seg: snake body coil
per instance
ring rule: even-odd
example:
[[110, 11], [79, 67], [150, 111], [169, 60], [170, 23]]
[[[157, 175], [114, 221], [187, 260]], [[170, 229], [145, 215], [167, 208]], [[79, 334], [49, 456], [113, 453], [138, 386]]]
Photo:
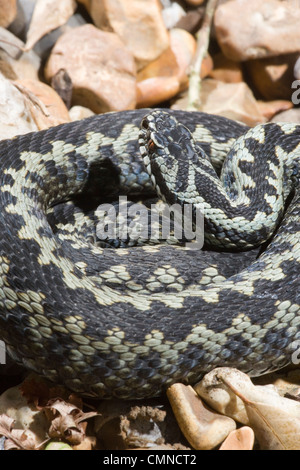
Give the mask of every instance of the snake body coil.
[[[299, 188], [300, 166], [300, 127], [292, 124], [267, 124], [251, 129], [224, 118], [197, 113], [155, 111], [143, 120], [147, 110], [106, 114], [0, 142], [0, 335], [13, 359], [33, 370], [82, 394], [101, 397], [139, 398], [157, 395], [175, 381], [194, 383], [206, 372], [217, 366], [232, 366], [254, 375], [281, 368], [292, 361], [292, 355], [300, 339], [300, 195]], [[153, 194], [153, 185], [147, 171], [154, 172], [152, 178], [156, 189], [169, 202], [204, 207], [206, 242], [227, 248], [232, 252], [188, 251], [183, 247], [149, 245], [113, 250], [95, 246], [68, 221], [61, 221], [61, 231], [52, 229], [48, 219], [54, 207], [72, 200], [84, 217], [87, 209], [81, 206], [90, 197], [99, 203], [119, 194], [134, 195]], [[235, 248], [249, 249], [265, 243], [259, 255], [234, 253]], [[220, 179], [216, 175], [225, 160]], [[142, 158], [138, 146], [139, 134]]]

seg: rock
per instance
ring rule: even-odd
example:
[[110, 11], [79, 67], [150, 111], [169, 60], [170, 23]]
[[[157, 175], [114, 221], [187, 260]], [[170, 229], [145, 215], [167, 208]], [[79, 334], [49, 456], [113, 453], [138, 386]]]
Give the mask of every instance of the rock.
[[164, 23], [165, 27], [168, 29], [174, 28], [177, 23], [187, 14], [184, 10], [178, 3], [174, 2], [170, 6], [163, 9], [162, 12], [162, 16]]
[[236, 429], [236, 425], [233, 419], [218, 414], [208, 408], [197, 395], [192, 387], [178, 383], [171, 386], [167, 391], [167, 395], [178, 423], [181, 430], [192, 447], [197, 450], [209, 450], [214, 448], [220, 444], [228, 435], [232, 431]]
[[228, 435], [228, 436], [221, 446], [219, 450], [252, 450], [254, 445], [255, 438], [254, 431], [249, 427], [245, 426], [241, 428], [233, 431]]
[[17, 10], [17, 0], [0, 0], [0, 26], [5, 27], [9, 26], [13, 21], [16, 16]]
[[169, 46], [169, 38], [168, 33], [162, 19], [161, 8], [159, 0], [133, 0], [129, 3], [128, 0], [90, 0], [90, 2], [84, 2], [96, 26], [103, 30], [110, 31], [114, 31], [121, 39], [134, 56], [139, 70], [149, 63], [158, 58]]
[[300, 18], [300, 9], [293, 6], [292, 2], [283, 2], [279, 0], [253, 0], [250, 2], [247, 0], [233, 0], [218, 6], [215, 13], [214, 22], [217, 40], [224, 54], [229, 58], [237, 61], [261, 58], [296, 52], [300, 51], [300, 30], [299, 26]]
[[71, 30], [59, 38], [52, 51], [45, 69], [45, 75], [48, 81], [62, 68], [66, 70], [73, 82], [73, 105], [81, 105], [89, 108], [96, 113], [134, 109], [136, 101], [136, 80], [134, 58], [115, 33], [101, 31], [93, 25], [87, 24]]
[[38, 410], [32, 405], [28, 405], [27, 400], [22, 394], [19, 386], [18, 386], [7, 389], [0, 397], [0, 415], [5, 414], [9, 417], [15, 420], [14, 429], [21, 429], [30, 431], [34, 436], [36, 441], [43, 442], [46, 438], [46, 434], [49, 427], [48, 421], [44, 413]]
[[[201, 86], [199, 111], [220, 115], [232, 119], [237, 120], [251, 126], [264, 122], [266, 120], [261, 113], [256, 101], [251, 90], [244, 82], [238, 83], [225, 83], [211, 79], [204, 79]], [[185, 96], [178, 100], [172, 105], [172, 109], [186, 109], [187, 105], [187, 97]]]
[[0, 130], [0, 140], [12, 138], [14, 136], [38, 130], [38, 128], [29, 110], [26, 100], [20, 91], [8, 80], [0, 73], [0, 123], [1, 121]]
[[194, 388], [198, 395], [212, 408], [218, 412], [230, 417], [235, 420], [245, 425], [249, 425], [249, 420], [243, 401], [235, 395], [233, 391], [230, 391], [228, 387], [219, 380], [217, 375], [219, 369], [215, 369], [204, 376], [203, 378]]
[[291, 101], [285, 100], [263, 101], [258, 100], [257, 103], [259, 109], [261, 114], [268, 120], [272, 119], [274, 115], [278, 114], [277, 113], [285, 111], [290, 109], [293, 108], [293, 104]]
[[69, 114], [71, 121], [75, 121], [83, 119], [91, 116], [94, 115], [93, 111], [92, 111], [88, 108], [80, 106], [74, 106], [69, 110]]
[[298, 57], [298, 53], [269, 58], [253, 60], [245, 63], [246, 69], [253, 85], [261, 96], [266, 100], [290, 100], [292, 94], [291, 85], [294, 79], [294, 67]]
[[86, 20], [85, 20], [81, 14], [76, 13], [62, 26], [47, 34], [43, 37], [36, 43], [34, 47], [34, 51], [40, 56], [42, 60], [46, 61], [47, 60], [52, 48], [53, 48], [59, 38], [64, 34], [77, 27], [87, 24]]
[[[193, 36], [189, 32], [177, 28], [175, 28], [170, 31], [170, 40], [171, 48], [175, 56], [177, 63], [179, 67], [179, 72], [178, 76], [180, 84], [180, 91], [188, 86], [188, 76], [189, 68], [193, 59], [196, 49], [196, 42]], [[212, 69], [212, 59], [208, 54], [203, 61], [201, 69], [201, 78], [207, 76]]]
[[137, 107], [140, 108], [153, 106], [157, 104], [165, 101], [176, 95], [179, 91], [180, 87], [179, 82], [177, 77], [152, 77], [154, 78], [149, 78], [137, 83]]
[[300, 108], [296, 108], [286, 111], [282, 112], [276, 115], [272, 118], [272, 122], [285, 122], [300, 123]]
[[27, 33], [32, 16], [35, 5], [37, 0], [23, 0], [18, 2], [17, 13], [15, 18], [13, 22], [9, 27], [10, 31], [18, 37], [24, 42], [26, 38], [26, 33]]
[[296, 61], [294, 68], [294, 77], [299, 80], [300, 80], [300, 57], [298, 57], [298, 59]]
[[193, 34], [195, 33], [199, 30], [201, 22], [203, 17], [203, 13], [202, 9], [195, 9], [197, 10], [192, 10], [186, 13], [186, 15], [181, 18], [177, 23], [174, 28], [183, 29]]
[[25, 46], [25, 50], [30, 50], [38, 41], [42, 37], [51, 31], [65, 24], [73, 14], [75, 12], [76, 6], [75, 0], [51, 0], [51, 2], [38, 0], [35, 6], [27, 35], [27, 40]]
[[241, 64], [235, 61], [229, 60], [223, 53], [219, 53], [213, 56], [213, 68], [208, 75], [212, 78], [222, 81], [226, 83], [238, 83], [243, 81], [243, 74]]
[[0, 28], [0, 41], [1, 45], [0, 54], [0, 70], [6, 78], [14, 80], [20, 78], [34, 78], [38, 79], [38, 73], [40, 66], [40, 59], [34, 51], [26, 52], [22, 52], [24, 45], [23, 41], [22, 41], [13, 34], [4, 28]]
[[68, 109], [70, 108], [71, 104], [72, 97], [73, 87], [72, 81], [67, 72], [65, 69], [60, 69], [52, 78], [51, 82], [51, 86], [57, 93], [62, 99]]
[[53, 88], [37, 80], [24, 79], [16, 81], [16, 82], [38, 98], [45, 106], [46, 115], [37, 107], [32, 105], [31, 112], [38, 126], [39, 130], [45, 129], [54, 126], [70, 121], [68, 110], [60, 97]]
[[185, 0], [187, 4], [194, 6], [197, 6], [202, 4], [202, 2], [203, 4], [205, 0]]
[[[170, 31], [170, 43], [171, 47], [164, 52], [157, 60], [151, 63], [138, 73], [137, 94], [137, 106], [142, 107], [153, 106], [174, 97], [178, 92], [184, 90], [188, 85], [188, 71], [196, 49], [196, 42], [192, 35], [185, 31], [176, 28]], [[202, 77], [206, 76], [212, 68], [212, 61], [209, 55], [202, 64], [201, 75]]]
[[153, 106], [159, 103], [167, 100], [175, 96], [180, 91], [180, 69], [173, 50], [169, 47], [158, 59], [152, 62], [139, 72], [137, 78], [137, 107], [144, 107]]

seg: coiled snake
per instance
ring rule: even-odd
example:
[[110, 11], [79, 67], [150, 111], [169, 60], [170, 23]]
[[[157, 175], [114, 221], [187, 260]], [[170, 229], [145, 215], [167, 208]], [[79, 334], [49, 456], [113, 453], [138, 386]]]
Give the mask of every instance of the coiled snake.
[[[224, 118], [197, 113], [139, 110], [101, 115], [1, 142], [0, 199], [0, 335], [13, 359], [31, 369], [82, 394], [100, 397], [138, 398], [156, 396], [174, 382], [194, 383], [206, 372], [217, 366], [233, 366], [254, 376], [280, 368], [292, 361], [292, 355], [300, 339], [300, 220], [299, 176], [300, 172], [300, 127], [296, 125], [268, 123], [251, 129]], [[72, 222], [81, 216], [86, 221], [88, 212], [101, 202], [122, 194], [134, 196], [153, 193], [153, 185], [147, 171], [154, 172], [152, 179], [158, 192], [169, 202], [204, 207], [206, 250], [186, 250], [184, 246], [148, 245], [129, 248], [107, 249], [91, 244], [90, 239], [76, 230]], [[67, 204], [77, 206], [70, 220], [63, 220], [54, 228], [49, 222], [52, 211]], [[220, 178], [216, 174], [225, 159]], [[258, 255], [249, 248], [260, 246]], [[236, 248], [245, 252], [242, 256]]]

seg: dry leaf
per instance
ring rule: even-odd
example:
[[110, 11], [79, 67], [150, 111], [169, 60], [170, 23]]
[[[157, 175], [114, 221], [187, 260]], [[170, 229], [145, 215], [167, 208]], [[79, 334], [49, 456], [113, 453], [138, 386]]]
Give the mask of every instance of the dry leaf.
[[97, 415], [96, 411], [87, 413], [84, 412], [76, 406], [61, 399], [57, 399], [55, 400], [51, 400], [44, 409], [47, 416], [51, 423], [49, 430], [49, 436], [55, 439], [57, 438], [66, 440], [72, 444], [80, 444], [86, 437], [85, 433], [87, 424], [86, 420]]
[[3, 413], [0, 417], [0, 436], [6, 436], [5, 446], [5, 450], [19, 449], [26, 450], [33, 450], [38, 449], [41, 445], [37, 440], [32, 432], [18, 429], [13, 429], [14, 424], [14, 420]]
[[222, 382], [243, 401], [249, 420], [249, 424], [253, 429], [262, 450], [300, 450], [300, 403], [296, 401], [281, 397], [273, 386], [254, 386], [248, 376], [234, 369], [222, 368], [218, 368], [214, 372], [221, 383]]
[[25, 50], [27, 51], [31, 49], [39, 39], [51, 31], [65, 24], [73, 14], [76, 8], [76, 4], [75, 0], [37, 0], [27, 35], [27, 41], [25, 45]]

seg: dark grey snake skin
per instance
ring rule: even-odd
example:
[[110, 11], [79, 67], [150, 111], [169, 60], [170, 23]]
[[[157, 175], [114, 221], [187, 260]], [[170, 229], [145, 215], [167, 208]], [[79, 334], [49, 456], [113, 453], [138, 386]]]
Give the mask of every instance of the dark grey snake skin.
[[[0, 227], [0, 338], [5, 341], [9, 355], [23, 365], [82, 394], [100, 397], [140, 398], [158, 395], [174, 382], [194, 383], [206, 372], [217, 366], [232, 366], [254, 375], [281, 368], [290, 362], [300, 335], [300, 306], [299, 265], [300, 261], [299, 126], [288, 124], [266, 124], [249, 131], [246, 127], [224, 118], [197, 113], [171, 112], [184, 127], [162, 112], [155, 112], [145, 121], [139, 134], [140, 123], [149, 109], [102, 115], [1, 142]], [[123, 194], [133, 197], [153, 196], [153, 185], [146, 169], [156, 171], [155, 186], [169, 200], [184, 204], [185, 194], [191, 204], [205, 204], [206, 242], [230, 246], [229, 254], [211, 250], [189, 251], [182, 246], [154, 245], [131, 248], [107, 249], [92, 244], [85, 231], [90, 219], [87, 215], [102, 201], [109, 201]], [[263, 243], [260, 253], [249, 251], [243, 255], [234, 252], [233, 246], [246, 248]], [[76, 208], [69, 217], [67, 206], [75, 204]], [[84, 229], [82, 233], [73, 229], [77, 222]], [[219, 181], [217, 176], [228, 152]], [[140, 154], [138, 144], [139, 137], [145, 164]], [[53, 222], [56, 207], [59, 221]], [[248, 132], [242, 140], [237, 137]]]

